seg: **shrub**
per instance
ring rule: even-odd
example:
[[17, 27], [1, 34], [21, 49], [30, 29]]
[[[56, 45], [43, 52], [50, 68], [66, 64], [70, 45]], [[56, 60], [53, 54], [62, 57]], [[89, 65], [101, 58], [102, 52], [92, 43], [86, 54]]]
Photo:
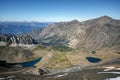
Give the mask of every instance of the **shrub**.
[[90, 53], [95, 54], [96, 54], [96, 51], [93, 51]]
[[69, 47], [65, 45], [58, 45], [51, 48], [54, 50], [55, 50], [63, 52], [72, 51], [72, 48]]

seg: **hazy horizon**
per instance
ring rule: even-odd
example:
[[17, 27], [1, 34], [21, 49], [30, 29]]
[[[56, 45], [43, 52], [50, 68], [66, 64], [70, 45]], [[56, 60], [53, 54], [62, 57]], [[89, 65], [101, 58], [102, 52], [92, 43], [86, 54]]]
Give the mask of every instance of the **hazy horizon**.
[[42, 22], [57, 22], [70, 21], [76, 19], [80, 21], [83, 21], [95, 18], [106, 15], [116, 19], [120, 19], [120, 5], [120, 1], [118, 0], [0, 0], [0, 21], [25, 21], [29, 22], [33, 21]]

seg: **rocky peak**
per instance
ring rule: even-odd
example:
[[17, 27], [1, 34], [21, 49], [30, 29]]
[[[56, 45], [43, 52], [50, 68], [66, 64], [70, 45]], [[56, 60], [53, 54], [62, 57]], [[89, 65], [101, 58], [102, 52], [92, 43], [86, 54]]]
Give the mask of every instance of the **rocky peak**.
[[102, 26], [106, 24], [116, 22], [116, 20], [108, 16], [103, 16], [98, 18], [87, 20], [88, 21], [84, 21], [81, 23], [87, 27], [85, 28], [88, 28], [94, 26]]
[[102, 16], [101, 15], [100, 19], [107, 19], [111, 20], [112, 18], [106, 15]]
[[80, 22], [76, 19], [74, 20], [72, 20], [71, 23], [78, 23]]
[[96, 19], [99, 21], [106, 22], [114, 21], [113, 20], [111, 17], [107, 16], [103, 16]]

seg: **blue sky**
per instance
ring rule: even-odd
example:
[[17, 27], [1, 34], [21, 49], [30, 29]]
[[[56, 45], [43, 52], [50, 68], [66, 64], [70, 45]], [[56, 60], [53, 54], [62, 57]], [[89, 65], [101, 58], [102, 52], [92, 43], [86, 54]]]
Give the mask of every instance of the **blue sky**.
[[75, 19], [79, 19], [77, 20], [82, 21], [90, 19], [95, 18], [106, 15], [110, 16], [117, 19], [120, 19], [120, 0], [0, 0], [0, 21], [32, 21], [49, 22], [54, 22], [65, 21], [69, 21]]

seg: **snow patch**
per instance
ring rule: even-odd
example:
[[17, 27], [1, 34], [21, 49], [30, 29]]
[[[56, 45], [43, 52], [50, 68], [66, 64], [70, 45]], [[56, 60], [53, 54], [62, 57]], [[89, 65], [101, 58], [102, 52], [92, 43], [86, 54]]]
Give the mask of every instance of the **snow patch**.
[[107, 68], [103, 70], [105, 71], [116, 70], [120, 70], [120, 68], [116, 68], [115, 66], [110, 66], [112, 67], [104, 67]]
[[103, 73], [110, 74], [120, 74], [120, 72], [97, 72], [97, 74], [105, 74]]
[[65, 73], [61, 75], [56, 75], [54, 78], [62, 77], [68, 75], [68, 73]]

